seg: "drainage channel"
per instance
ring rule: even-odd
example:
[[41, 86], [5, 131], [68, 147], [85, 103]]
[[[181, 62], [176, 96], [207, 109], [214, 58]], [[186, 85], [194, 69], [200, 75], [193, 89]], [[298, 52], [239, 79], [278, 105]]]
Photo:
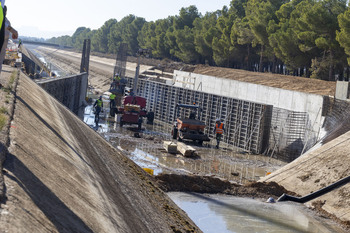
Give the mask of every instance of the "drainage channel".
[[[137, 126], [120, 126], [114, 119], [109, 117], [109, 110], [105, 108], [98, 127], [95, 127], [92, 106], [87, 106], [85, 110], [84, 121], [99, 133], [114, 146], [120, 150], [142, 168], [149, 168], [154, 170], [154, 176], [161, 173], [180, 174], [209, 175], [240, 183], [257, 180], [268, 172], [272, 172], [285, 164], [284, 163], [264, 156], [252, 155], [229, 149], [214, 149], [206, 146], [201, 147], [193, 145], [199, 153], [197, 158], [187, 158], [180, 155], [174, 155], [166, 153], [163, 148], [163, 140], [171, 140], [170, 126], [156, 121], [155, 125], [148, 125], [144, 124], [141, 131], [137, 131]], [[235, 232], [239, 233], [254, 232], [347, 232], [331, 221], [317, 216], [303, 205], [294, 203], [267, 203], [263, 200], [236, 197], [224, 195], [210, 195], [191, 193], [171, 192], [167, 194], [180, 208], [184, 210], [203, 232], [211, 233], [218, 232], [222, 233]], [[104, 106], [108, 106], [108, 99], [104, 97]], [[138, 133], [136, 138], [134, 133]]]

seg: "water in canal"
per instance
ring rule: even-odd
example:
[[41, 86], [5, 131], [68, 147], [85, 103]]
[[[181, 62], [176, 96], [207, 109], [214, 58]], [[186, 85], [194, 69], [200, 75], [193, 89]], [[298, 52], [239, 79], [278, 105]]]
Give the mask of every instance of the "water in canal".
[[317, 217], [302, 204], [291, 203], [287, 202], [279, 203], [267, 203], [259, 200], [221, 195], [209, 195], [190, 193], [184, 193], [172, 192], [167, 194], [178, 206], [186, 212], [189, 216], [203, 232], [212, 233], [250, 233], [254, 232], [259, 233], [275, 233], [320, 232], [324, 233], [329, 232], [346, 232], [338, 226], [324, 218]]

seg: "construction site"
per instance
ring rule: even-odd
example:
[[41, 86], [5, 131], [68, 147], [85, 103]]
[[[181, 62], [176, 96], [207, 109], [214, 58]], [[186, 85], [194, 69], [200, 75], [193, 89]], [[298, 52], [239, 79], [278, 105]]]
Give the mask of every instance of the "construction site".
[[[45, 46], [24, 44], [21, 65], [5, 66], [1, 74], [0, 106], [6, 119], [0, 135], [2, 170], [0, 196], [0, 231], [7, 232], [348, 232], [350, 225], [350, 187], [349, 152], [349, 82], [332, 82], [289, 76], [199, 65], [192, 65], [148, 59], [148, 51], [140, 51], [136, 58], [127, 57], [123, 49], [113, 58], [90, 55], [89, 41], [85, 40], [83, 53]], [[219, 147], [216, 140], [219, 119], [225, 127]], [[95, 105], [101, 96], [101, 113], [96, 114]], [[111, 93], [117, 96], [113, 105], [110, 100]], [[125, 83], [115, 81], [116, 73]]]

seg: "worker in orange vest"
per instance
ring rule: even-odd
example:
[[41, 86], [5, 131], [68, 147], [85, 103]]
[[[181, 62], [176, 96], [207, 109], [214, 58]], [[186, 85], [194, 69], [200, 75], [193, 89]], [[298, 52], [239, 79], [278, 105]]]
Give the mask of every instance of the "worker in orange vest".
[[216, 134], [216, 138], [217, 142], [216, 148], [219, 149], [219, 144], [221, 140], [222, 136], [223, 132], [224, 134], [225, 128], [224, 130], [224, 125], [219, 118], [217, 119], [216, 120], [216, 125], [214, 129], [214, 134]]

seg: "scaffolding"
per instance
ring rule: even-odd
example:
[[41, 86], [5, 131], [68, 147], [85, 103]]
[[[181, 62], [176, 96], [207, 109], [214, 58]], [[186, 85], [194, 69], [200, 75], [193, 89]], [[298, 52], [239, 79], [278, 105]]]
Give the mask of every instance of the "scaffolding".
[[[147, 99], [147, 109], [154, 112], [156, 119], [169, 124], [173, 124], [175, 117], [175, 107], [177, 103], [186, 104], [195, 104], [200, 106], [201, 112], [198, 119], [202, 121], [207, 125], [205, 132], [210, 138], [215, 138], [214, 132], [215, 122], [219, 117], [225, 126], [225, 131], [222, 142], [233, 148], [239, 148], [257, 154], [263, 154], [286, 161], [292, 161], [310, 148], [317, 142], [317, 132], [314, 132], [313, 127], [312, 120], [307, 112], [297, 112], [279, 108], [269, 105], [242, 100], [173, 86], [145, 79], [139, 79], [138, 88], [137, 93]], [[190, 111], [186, 109], [183, 113], [184, 117], [189, 117]], [[133, 86], [133, 78], [128, 78], [128, 86]]]
[[126, 43], [122, 43], [119, 48], [118, 51], [116, 59], [115, 68], [114, 66], [113, 76], [117, 74], [122, 78], [125, 78], [126, 67], [127, 57], [127, 52], [128, 46]]
[[[219, 118], [224, 122], [226, 131], [222, 142], [230, 146], [242, 148], [253, 153], [262, 153], [266, 146], [263, 142], [265, 123], [265, 118], [272, 118], [266, 114], [272, 111], [267, 110], [272, 106], [215, 95], [172, 86], [161, 83], [143, 79], [139, 79], [137, 93], [141, 96], [147, 99], [147, 109], [154, 112], [156, 119], [169, 124], [173, 124], [175, 117], [175, 107], [177, 103], [186, 104], [198, 104], [201, 110], [199, 117], [207, 126], [204, 132], [214, 139], [215, 136], [213, 131], [215, 126], [216, 119]], [[189, 117], [190, 110], [185, 108], [181, 114], [185, 117]], [[129, 85], [132, 85], [132, 80], [129, 79]]]

